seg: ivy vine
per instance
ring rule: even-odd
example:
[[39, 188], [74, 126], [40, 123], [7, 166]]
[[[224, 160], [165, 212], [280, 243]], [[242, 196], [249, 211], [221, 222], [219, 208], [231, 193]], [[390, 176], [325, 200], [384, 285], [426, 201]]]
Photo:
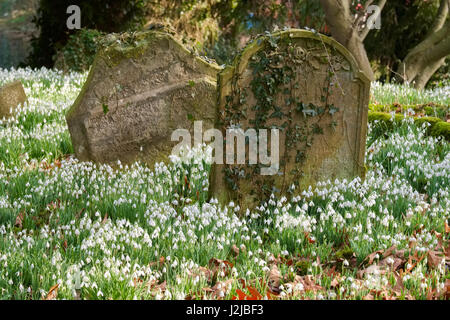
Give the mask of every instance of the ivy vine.
[[[225, 97], [225, 105], [221, 121], [225, 128], [240, 126], [241, 120], [246, 120], [249, 126], [257, 130], [276, 128], [280, 130], [280, 137], [284, 132], [284, 153], [280, 155], [280, 171], [278, 175], [283, 175], [281, 189], [276, 187], [274, 176], [260, 176], [261, 164], [251, 165], [224, 165], [225, 179], [229, 189], [236, 193], [239, 202], [244, 196], [240, 191], [240, 185], [243, 180], [251, 181], [253, 186], [252, 193], [257, 195], [261, 201], [267, 200], [272, 193], [291, 193], [291, 182], [297, 187], [303, 174], [302, 167], [308, 157], [308, 149], [313, 145], [314, 137], [324, 133], [323, 123], [322, 119], [327, 115], [328, 125], [334, 130], [338, 124], [333, 115], [340, 109], [329, 102], [334, 84], [335, 70], [326, 46], [306, 49], [295, 45], [293, 38], [270, 34], [255, 40], [263, 47], [251, 57], [248, 66], [252, 73], [252, 78], [248, 88], [243, 88], [238, 85], [240, 75], [235, 72], [232, 80], [231, 93]], [[317, 68], [317, 55], [313, 56], [313, 52], [318, 52], [327, 50], [326, 56], [320, 56], [320, 62], [328, 65], [325, 80], [321, 91], [320, 104], [305, 103], [299, 99], [300, 86], [296, 81], [296, 77], [302, 67], [306, 65], [313, 73]], [[293, 178], [287, 181], [286, 163], [295, 163], [295, 168], [288, 174]], [[252, 106], [248, 104], [249, 89], [253, 95], [255, 102]], [[289, 150], [296, 150], [295, 157], [289, 156]]]

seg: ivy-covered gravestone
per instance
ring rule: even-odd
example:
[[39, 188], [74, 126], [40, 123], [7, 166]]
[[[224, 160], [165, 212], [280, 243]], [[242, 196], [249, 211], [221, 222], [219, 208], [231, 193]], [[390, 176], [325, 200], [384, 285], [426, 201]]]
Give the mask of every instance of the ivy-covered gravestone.
[[[290, 195], [312, 187], [319, 181], [339, 179], [351, 179], [365, 174], [364, 160], [370, 81], [359, 69], [355, 60], [345, 48], [331, 38], [305, 30], [288, 30], [257, 38], [236, 57], [232, 66], [226, 68], [218, 75], [220, 124], [224, 138], [230, 128], [241, 129], [245, 134], [246, 162], [242, 164], [230, 163], [225, 159], [223, 165], [217, 164], [213, 169], [211, 180], [212, 194], [221, 201], [237, 201], [241, 208], [251, 208], [270, 198], [272, 192], [275, 196]], [[266, 130], [268, 154], [264, 153], [265, 147], [261, 142], [261, 133]], [[257, 133], [258, 145], [251, 146], [251, 135], [249, 129]], [[248, 158], [251, 148], [258, 150], [258, 160]], [[275, 168], [274, 172], [267, 174], [267, 167]], [[269, 157], [278, 151], [278, 157]], [[273, 165], [278, 160], [278, 166]]]
[[83, 161], [92, 161], [104, 163], [112, 163], [118, 160], [126, 164], [140, 159], [151, 165], [157, 162], [167, 160], [177, 142], [170, 139], [174, 130], [179, 129], [193, 130], [195, 120], [202, 119], [205, 128], [213, 126], [217, 115], [216, 81], [219, 68], [216, 64], [212, 64], [191, 53], [170, 35], [162, 32], [149, 31], [143, 32], [107, 35], [102, 41], [101, 48], [95, 58], [84, 87], [66, 117], [76, 156]]

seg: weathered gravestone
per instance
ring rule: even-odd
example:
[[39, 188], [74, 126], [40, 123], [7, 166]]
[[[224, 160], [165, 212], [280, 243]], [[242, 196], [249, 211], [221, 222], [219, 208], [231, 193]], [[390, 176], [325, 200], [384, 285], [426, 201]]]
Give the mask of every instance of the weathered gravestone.
[[19, 81], [16, 81], [9, 83], [0, 88], [0, 119], [10, 117], [13, 111], [19, 106], [23, 106], [27, 100], [27, 97], [21, 82]]
[[[331, 38], [303, 30], [288, 30], [258, 38], [246, 47], [235, 60], [233, 66], [228, 67], [219, 74], [219, 109], [222, 134], [226, 138], [226, 129], [239, 127], [247, 134], [249, 128], [258, 132], [264, 128], [270, 137], [267, 142], [269, 153], [265, 154], [258, 146], [258, 163], [250, 166], [248, 154], [251, 146], [247, 135], [245, 164], [233, 164], [215, 165], [211, 179], [212, 194], [221, 201], [237, 200], [242, 209], [252, 207], [269, 198], [272, 193], [289, 195], [293, 184], [297, 192], [313, 186], [316, 182], [344, 178], [351, 179], [358, 175], [363, 176], [365, 172], [364, 161], [370, 81], [359, 69], [355, 60], [345, 48]], [[270, 162], [263, 157], [275, 153], [272, 143], [278, 142], [279, 166], [273, 173], [262, 175], [261, 168], [274, 167], [274, 159]], [[271, 129], [278, 129], [279, 138], [273, 133]]]
[[171, 142], [171, 134], [176, 129], [184, 129], [193, 130], [193, 121], [203, 119], [205, 128], [212, 127], [217, 116], [216, 80], [219, 66], [209, 63], [191, 53], [170, 35], [162, 32], [151, 31], [122, 35], [109, 35], [103, 41], [103, 47], [98, 53], [82, 90], [66, 117], [76, 156], [83, 161], [87, 160], [104, 163], [112, 163], [119, 160], [126, 164], [139, 159], [150, 164], [167, 160], [176, 142]]

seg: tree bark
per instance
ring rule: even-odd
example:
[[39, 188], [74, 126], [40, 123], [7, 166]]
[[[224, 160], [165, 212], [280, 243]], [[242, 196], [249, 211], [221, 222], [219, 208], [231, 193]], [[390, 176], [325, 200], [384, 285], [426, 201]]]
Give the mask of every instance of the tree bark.
[[423, 89], [431, 77], [443, 64], [446, 58], [450, 53], [450, 21], [446, 22], [450, 6], [450, 0], [441, 0], [439, 12], [434, 25], [426, 38], [410, 51], [397, 69], [397, 73], [403, 81], [414, 85], [416, 89]]
[[372, 69], [361, 37], [358, 31], [354, 26], [354, 20], [351, 15], [350, 8], [351, 0], [319, 0], [325, 12], [325, 19], [333, 38], [346, 47], [352, 54], [356, 60], [361, 70], [367, 75], [370, 80], [374, 80], [374, 74]]
[[448, 0], [441, 0], [439, 8], [438, 13], [433, 26], [430, 31], [428, 35], [432, 33], [436, 32], [441, 29], [444, 25], [446, 21], [449, 12], [450, 6], [450, 1]]

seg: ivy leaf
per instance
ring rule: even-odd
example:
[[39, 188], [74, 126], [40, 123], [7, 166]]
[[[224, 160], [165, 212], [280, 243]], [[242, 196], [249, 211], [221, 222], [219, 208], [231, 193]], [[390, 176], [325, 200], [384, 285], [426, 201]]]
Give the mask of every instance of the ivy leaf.
[[284, 113], [282, 112], [280, 107], [278, 107], [274, 106], [275, 111], [270, 115], [270, 118], [277, 118], [282, 119], [282, 118], [284, 115]]
[[302, 111], [305, 117], [306, 116], [308, 115], [313, 117], [316, 116], [317, 116], [317, 114], [316, 110], [309, 108], [304, 108]]
[[295, 162], [298, 163], [302, 162], [302, 161], [305, 157], [305, 155], [303, 151], [297, 150], [297, 152]]
[[325, 108], [323, 107], [318, 107], [317, 110], [317, 112], [319, 115], [324, 113], [325, 112]]
[[298, 102], [297, 104], [296, 111], [298, 112], [302, 112], [303, 110], [304, 108], [305, 110], [306, 105], [302, 102]]
[[103, 112], [105, 115], [109, 112], [109, 108], [107, 104], [103, 103], [102, 106]]
[[318, 134], [323, 134], [323, 130], [318, 124], [314, 124], [313, 131], [313, 133]]
[[330, 105], [329, 108], [329, 113], [332, 115], [340, 110], [338, 109], [340, 108], [335, 107], [334, 105]]

